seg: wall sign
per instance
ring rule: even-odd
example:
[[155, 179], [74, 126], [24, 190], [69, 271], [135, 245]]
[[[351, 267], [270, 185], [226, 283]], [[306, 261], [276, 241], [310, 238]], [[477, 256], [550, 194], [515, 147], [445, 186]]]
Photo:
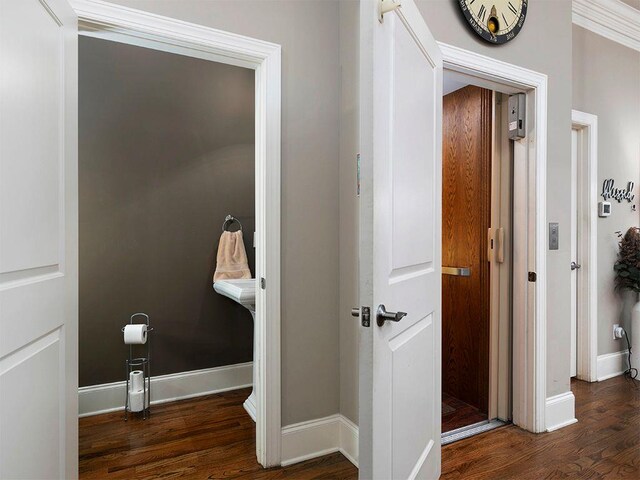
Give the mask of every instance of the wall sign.
[[632, 202], [634, 198], [634, 194], [632, 193], [634, 186], [634, 182], [628, 182], [626, 189], [622, 188], [618, 188], [614, 186], [614, 179], [606, 179], [603, 183], [603, 189], [601, 195], [604, 200], [613, 199], [618, 201], [619, 203], [623, 200], [627, 200], [628, 202]]

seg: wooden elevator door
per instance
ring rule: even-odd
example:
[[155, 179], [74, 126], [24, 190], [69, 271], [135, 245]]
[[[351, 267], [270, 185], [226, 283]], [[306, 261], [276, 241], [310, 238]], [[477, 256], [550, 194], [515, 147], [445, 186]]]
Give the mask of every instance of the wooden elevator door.
[[442, 291], [442, 381], [443, 391], [479, 409], [484, 413], [488, 412], [489, 371], [489, 315], [490, 293], [488, 250], [488, 232], [491, 208], [492, 92], [475, 86], [468, 86], [445, 96], [443, 100], [443, 168], [442, 267], [465, 267], [470, 269], [470, 276], [443, 274]]

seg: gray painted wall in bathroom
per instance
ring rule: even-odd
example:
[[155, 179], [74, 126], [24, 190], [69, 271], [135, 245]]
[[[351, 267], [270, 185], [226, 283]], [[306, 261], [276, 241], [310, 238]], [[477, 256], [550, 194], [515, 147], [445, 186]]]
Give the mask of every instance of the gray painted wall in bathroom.
[[124, 363], [127, 353], [120, 329], [135, 311], [150, 313], [153, 328], [153, 375], [159, 375], [251, 361], [253, 329], [249, 311], [212, 291], [212, 281], [217, 245], [225, 215], [231, 213], [242, 219], [251, 269], [255, 266], [252, 236], [254, 229], [254, 76], [251, 70], [80, 36], [79, 57], [80, 328], [80, 386], [124, 380]]
[[[573, 108], [598, 116], [598, 194], [605, 179], [614, 178], [617, 187], [625, 187], [628, 181], [634, 181], [635, 206], [640, 201], [640, 52], [614, 42], [578, 26], [573, 26]], [[612, 216], [597, 219], [598, 263], [598, 355], [626, 350], [626, 343], [622, 340], [612, 340], [612, 324], [619, 323], [630, 332], [630, 309], [636, 299], [633, 294], [621, 294], [614, 291], [614, 273], [612, 267], [617, 257], [618, 243], [617, 231], [625, 231], [632, 226], [639, 226], [639, 211], [633, 212], [629, 203], [612, 201]]]
[[280, 44], [282, 48], [282, 276], [282, 424], [286, 425], [334, 414], [339, 411], [340, 384], [338, 315], [339, 293], [339, 110], [340, 82], [339, 59], [339, 19], [338, 2], [318, 0], [243, 0], [204, 1], [200, 0], [114, 0], [113, 3]]

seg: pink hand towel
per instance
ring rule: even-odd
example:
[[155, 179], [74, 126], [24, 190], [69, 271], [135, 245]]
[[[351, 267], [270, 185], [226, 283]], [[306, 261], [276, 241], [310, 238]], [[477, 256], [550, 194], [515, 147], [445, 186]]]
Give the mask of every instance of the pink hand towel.
[[243, 240], [242, 231], [240, 230], [234, 232], [224, 231], [221, 235], [218, 248], [216, 269], [213, 278], [214, 282], [225, 279], [251, 279], [251, 273], [249, 269], [247, 256]]

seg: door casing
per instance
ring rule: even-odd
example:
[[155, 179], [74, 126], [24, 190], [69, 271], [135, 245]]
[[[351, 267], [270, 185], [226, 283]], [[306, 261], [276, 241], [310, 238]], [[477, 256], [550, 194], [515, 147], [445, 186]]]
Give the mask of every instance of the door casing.
[[[443, 57], [445, 69], [467, 76], [476, 85], [509, 94], [523, 92], [527, 95], [527, 109], [526, 120], [527, 138], [514, 142], [514, 166], [514, 185], [523, 185], [524, 189], [513, 188], [514, 211], [524, 211], [527, 215], [516, 215], [513, 224], [513, 318], [523, 318], [525, 322], [513, 322], [513, 372], [517, 372], [513, 377], [513, 423], [529, 431], [537, 433], [545, 431], [546, 376], [546, 196], [547, 130], [547, 76], [543, 74], [450, 45], [439, 42]], [[529, 281], [529, 272], [535, 273], [535, 282]]]
[[597, 318], [598, 302], [597, 279], [597, 216], [595, 209], [598, 199], [598, 178], [597, 174], [598, 164], [598, 116], [572, 109], [572, 129], [577, 131], [578, 140], [577, 145], [577, 214], [578, 260], [574, 259], [581, 265], [580, 274], [577, 284], [577, 362], [576, 375], [578, 379], [591, 382], [597, 381]]
[[257, 357], [263, 361], [253, 362], [258, 371], [255, 389], [257, 401], [256, 424], [256, 451], [258, 462], [265, 467], [281, 465], [281, 375], [280, 330], [281, 282], [280, 278], [281, 170], [281, 49], [279, 45], [112, 4], [85, 0], [70, 0], [78, 16], [79, 34], [135, 45], [251, 69], [255, 70], [255, 97], [256, 127], [255, 140], [256, 174], [256, 279], [265, 278], [266, 288], [258, 288], [256, 295]]

